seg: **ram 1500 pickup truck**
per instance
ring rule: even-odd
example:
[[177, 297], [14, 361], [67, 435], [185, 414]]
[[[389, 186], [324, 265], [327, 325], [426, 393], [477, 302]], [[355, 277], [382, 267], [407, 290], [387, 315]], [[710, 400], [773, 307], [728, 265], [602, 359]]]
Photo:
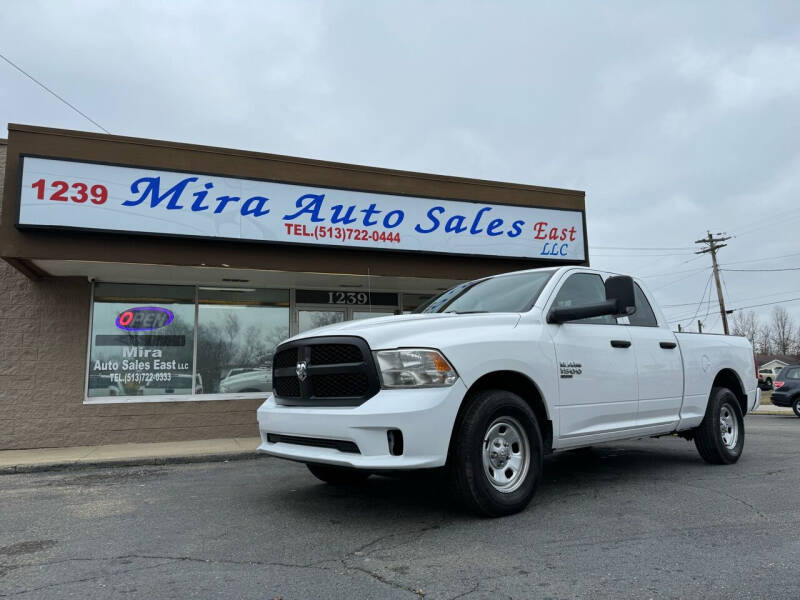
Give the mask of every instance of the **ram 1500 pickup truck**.
[[273, 362], [273, 393], [257, 411], [263, 453], [306, 463], [312, 474], [328, 483], [355, 483], [375, 472], [446, 467], [454, 491], [467, 507], [482, 515], [499, 516], [519, 511], [529, 503], [541, 479], [543, 455], [609, 441], [676, 434], [693, 441], [702, 459], [711, 464], [732, 464], [741, 456], [745, 436], [744, 415], [761, 401], [752, 348], [746, 338], [708, 334], [674, 333], [643, 281], [582, 267], [559, 267], [508, 273], [464, 283], [443, 293], [414, 314], [347, 322], [308, 331], [277, 346]]

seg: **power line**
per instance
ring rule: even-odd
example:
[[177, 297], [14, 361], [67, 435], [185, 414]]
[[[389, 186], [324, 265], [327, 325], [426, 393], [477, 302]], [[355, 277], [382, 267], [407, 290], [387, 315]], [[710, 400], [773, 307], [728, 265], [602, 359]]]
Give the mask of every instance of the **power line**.
[[773, 305], [791, 302], [800, 301], [800, 297], [794, 298], [772, 302], [765, 303], [753, 305], [743, 306], [731, 310], [733, 311]]
[[56, 98], [79, 114], [104, 132], [110, 135], [110, 132], [75, 106], [69, 102], [28, 73], [1, 53], [0, 52], [0, 57], [6, 62]]
[[646, 258], [653, 257], [676, 256], [686, 256], [694, 253], [690, 252], [682, 252], [678, 253], [669, 253], [647, 254], [614, 254], [592, 253], [592, 257], [605, 257], [628, 258]]
[[609, 246], [592, 246], [588, 246], [593, 249], [612, 250], [658, 250], [662, 251], [671, 250], [680, 250], [689, 251], [694, 250], [690, 247], [631, 247]]
[[[800, 297], [793, 298], [770, 302], [741, 306], [730, 310], [730, 312], [740, 311], [746, 309], [755, 308], [780, 304], [793, 302], [800, 301]], [[686, 315], [679, 318], [675, 318], [668, 320], [669, 323], [682, 322], [688, 320]], [[690, 318], [693, 319], [694, 317]]]
[[732, 272], [769, 272], [792, 271], [796, 271], [800, 270], [800, 268], [778, 268], [776, 269], [720, 269], [721, 271]]
[[[700, 301], [697, 304], [697, 308], [694, 314], [688, 320], [689, 323], [695, 319], [699, 313], [700, 310], [705, 299], [706, 293], [709, 289], [710, 282], [713, 275], [713, 273], [708, 276], [705, 286], [704, 286]], [[670, 323], [677, 322], [682, 322], [687, 320], [686, 316], [677, 319], [673, 319], [669, 321]]]
[[691, 278], [703, 271], [707, 271], [710, 267], [704, 267], [704, 268], [692, 271], [690, 275], [673, 280], [662, 285], [657, 287], [651, 288], [651, 291], [656, 292], [654, 291], [660, 290]]
[[701, 267], [703, 268], [698, 268], [686, 270], [669, 272], [664, 272], [655, 274], [640, 276], [643, 278], [653, 278], [658, 277], [675, 275], [691, 273], [695, 273], [706, 270], [710, 267]]
[[766, 257], [736, 261], [728, 262], [720, 266], [723, 267], [729, 265], [734, 265], [747, 263], [754, 262], [758, 262], [764, 260], [774, 260], [792, 257], [796, 256], [800, 256], [800, 253], [792, 253], [790, 254], [782, 255]]

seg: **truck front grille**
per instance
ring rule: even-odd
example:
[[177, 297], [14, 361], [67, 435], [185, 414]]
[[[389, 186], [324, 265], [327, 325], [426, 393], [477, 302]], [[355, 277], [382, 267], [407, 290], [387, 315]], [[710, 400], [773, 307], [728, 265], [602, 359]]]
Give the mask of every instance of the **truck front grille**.
[[273, 376], [275, 399], [278, 404], [296, 406], [353, 406], [361, 404], [378, 392], [380, 386], [372, 355], [366, 341], [357, 337], [318, 337], [289, 342], [278, 347], [273, 363]]

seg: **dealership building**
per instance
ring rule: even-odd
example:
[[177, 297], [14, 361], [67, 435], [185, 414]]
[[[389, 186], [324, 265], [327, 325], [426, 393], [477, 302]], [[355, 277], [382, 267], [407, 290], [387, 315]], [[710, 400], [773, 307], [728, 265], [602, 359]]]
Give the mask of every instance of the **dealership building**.
[[275, 345], [287, 337], [327, 323], [405, 313], [462, 281], [508, 271], [554, 265], [588, 264], [584, 192], [434, 175], [187, 144], [10, 124], [7, 140], [0, 141], [0, 387], [0, 449], [13, 449], [257, 436], [256, 409], [271, 389], [271, 363]]

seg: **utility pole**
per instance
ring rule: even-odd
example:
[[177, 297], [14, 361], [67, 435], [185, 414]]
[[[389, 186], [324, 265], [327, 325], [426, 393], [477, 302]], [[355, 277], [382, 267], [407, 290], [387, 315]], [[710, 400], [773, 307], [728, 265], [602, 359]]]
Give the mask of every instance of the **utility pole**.
[[702, 333], [702, 322], [699, 318], [697, 322], [698, 328], [698, 332], [701, 333]]
[[695, 253], [698, 254], [711, 253], [713, 273], [715, 279], [719, 305], [722, 322], [725, 336], [729, 334], [727, 315], [720, 280], [718, 262], [717, 263], [716, 251], [728, 244], [720, 243], [731, 239], [730, 236], [724, 237], [722, 233], [717, 233], [715, 238], [711, 232], [707, 232], [707, 237], [694, 242], [700, 244], [706, 244], [705, 248]]

